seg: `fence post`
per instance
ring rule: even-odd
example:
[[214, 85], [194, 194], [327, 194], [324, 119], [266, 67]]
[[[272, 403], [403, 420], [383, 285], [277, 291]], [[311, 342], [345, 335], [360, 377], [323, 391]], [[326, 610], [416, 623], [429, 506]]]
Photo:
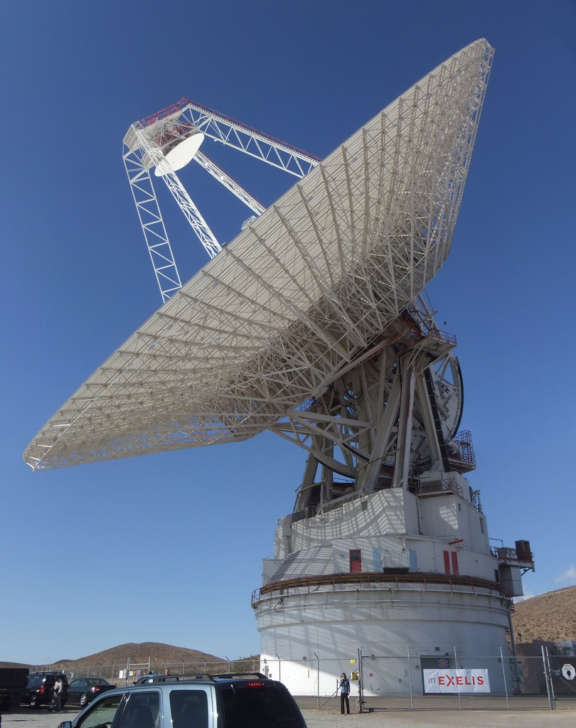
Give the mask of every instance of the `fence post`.
[[548, 650], [545, 645], [541, 645], [541, 649], [546, 687], [550, 711], [555, 709], [555, 699], [553, 683]]
[[[458, 669], [458, 661], [456, 647], [454, 644], [453, 648], [455, 667], [455, 669]], [[461, 696], [459, 688], [457, 691], [457, 704], [459, 711], [461, 708]]]
[[413, 693], [413, 689], [411, 675], [411, 661], [410, 648], [408, 645], [407, 654], [407, 664], [408, 676], [409, 688], [410, 704], [410, 708], [412, 709], [414, 708]]
[[358, 649], [358, 678], [359, 676], [358, 684], [359, 706], [359, 712], [362, 713], [364, 712], [363, 683], [363, 656], [362, 649], [360, 646]]
[[506, 703], [506, 708], [509, 709], [509, 696], [507, 682], [505, 665], [503, 651], [502, 646], [500, 646], [499, 649], [502, 668], [502, 672], [504, 684]]

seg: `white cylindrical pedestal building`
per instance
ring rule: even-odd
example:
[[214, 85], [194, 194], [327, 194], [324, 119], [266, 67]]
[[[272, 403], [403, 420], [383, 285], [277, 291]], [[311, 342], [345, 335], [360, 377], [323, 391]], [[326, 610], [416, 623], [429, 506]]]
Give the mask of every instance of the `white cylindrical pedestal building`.
[[396, 488], [357, 497], [307, 519], [296, 513], [282, 519], [276, 532], [276, 558], [264, 560], [263, 587], [252, 597], [261, 636], [261, 670], [284, 682], [295, 695], [334, 695], [338, 676], [343, 672], [356, 676], [361, 666], [364, 695], [406, 695], [423, 693], [423, 670], [432, 667], [487, 667], [492, 694], [502, 693], [504, 676], [497, 656], [509, 654], [510, 597], [503, 592], [500, 575], [510, 569], [511, 553], [507, 562], [490, 549], [485, 518], [478, 501], [461, 475], [452, 472], [437, 489], [430, 484], [418, 494]]

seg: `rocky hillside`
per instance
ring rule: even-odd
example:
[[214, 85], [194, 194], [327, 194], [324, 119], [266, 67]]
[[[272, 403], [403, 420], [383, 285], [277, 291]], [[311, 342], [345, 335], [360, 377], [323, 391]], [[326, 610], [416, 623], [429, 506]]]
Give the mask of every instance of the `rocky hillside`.
[[576, 585], [542, 594], [525, 600], [515, 605], [515, 612], [512, 620], [517, 643], [530, 643], [534, 641], [555, 642], [567, 640], [576, 640]]
[[186, 663], [221, 662], [222, 658], [203, 652], [183, 647], [179, 647], [167, 644], [154, 642], [145, 642], [141, 643], [127, 643], [74, 660], [62, 659], [55, 662], [54, 667], [67, 670], [73, 669], [79, 670], [85, 667], [93, 667], [99, 665], [126, 665], [129, 659], [131, 664], [148, 662], [149, 658], [153, 664]]
[[233, 661], [193, 649], [155, 642], [146, 642], [142, 643], [127, 643], [77, 659], [60, 659], [51, 664], [33, 665], [4, 661], [0, 661], [0, 667], [26, 667], [31, 669], [62, 670], [71, 675], [78, 676], [92, 674], [115, 680], [129, 662], [133, 670], [145, 671], [149, 664], [152, 671], [164, 672], [166, 670], [173, 674], [205, 672], [254, 671], [259, 669], [259, 656], [245, 657]]

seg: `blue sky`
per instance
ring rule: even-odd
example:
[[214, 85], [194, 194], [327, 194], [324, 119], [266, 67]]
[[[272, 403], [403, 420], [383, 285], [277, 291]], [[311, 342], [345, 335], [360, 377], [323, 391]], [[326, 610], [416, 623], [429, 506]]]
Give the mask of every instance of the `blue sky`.
[[[441, 61], [480, 36], [496, 47], [494, 67], [451, 255], [429, 290], [445, 329], [457, 334], [466, 390], [463, 426], [472, 429], [478, 464], [470, 483], [480, 489], [491, 535], [511, 546], [516, 539], [530, 539], [538, 570], [524, 579], [526, 592], [535, 594], [576, 583], [574, 464], [575, 435], [574, 332], [576, 258], [574, 228], [576, 5], [568, 0], [459, 2], [443, 0], [394, 3], [381, 0], [217, 3], [128, 1], [89, 3], [36, 1], [0, 4], [0, 85], [2, 96], [3, 173], [0, 179], [4, 257], [1, 376], [3, 415], [1, 422], [0, 659], [41, 662], [82, 656], [126, 641], [163, 641], [233, 658], [259, 652], [259, 641], [249, 595], [260, 583], [261, 559], [272, 555], [275, 521], [290, 511], [305, 463], [301, 452], [269, 434], [245, 443], [171, 453], [33, 474], [22, 464], [21, 453], [33, 435], [78, 386], [160, 303], [121, 162], [121, 139], [131, 122], [187, 96], [322, 157], [372, 116]], [[182, 176], [221, 240], [231, 240], [246, 213], [210, 180], [185, 169]], [[204, 253], [167, 195], [160, 199], [184, 279], [205, 263]], [[231, 151], [229, 170], [267, 205], [292, 181], [271, 169], [244, 164]]]

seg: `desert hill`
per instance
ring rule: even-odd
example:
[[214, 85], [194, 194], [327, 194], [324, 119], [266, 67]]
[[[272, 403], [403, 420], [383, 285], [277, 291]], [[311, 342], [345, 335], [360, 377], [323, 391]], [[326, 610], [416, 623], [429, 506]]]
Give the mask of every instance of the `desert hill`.
[[144, 642], [142, 643], [125, 643], [112, 648], [77, 659], [62, 659], [55, 662], [54, 667], [61, 669], [80, 669], [84, 667], [102, 665], [126, 665], [129, 659], [131, 664], [149, 662], [154, 663], [186, 663], [223, 662], [222, 658], [206, 653], [192, 649], [154, 642]]
[[512, 620], [517, 643], [530, 643], [535, 641], [554, 642], [569, 640], [576, 640], [576, 586], [572, 586], [539, 595], [525, 600], [516, 604]]
[[120, 671], [127, 667], [129, 661], [132, 670], [146, 671], [149, 667], [154, 672], [168, 671], [172, 674], [180, 674], [202, 672], [253, 671], [259, 669], [259, 656], [253, 656], [232, 661], [193, 649], [155, 642], [144, 642], [142, 643], [127, 643], [76, 659], [60, 659], [51, 664], [41, 665], [30, 665], [12, 662], [0, 662], [0, 667], [27, 667], [31, 669], [62, 670], [73, 676], [79, 676], [93, 674], [116, 681]]

